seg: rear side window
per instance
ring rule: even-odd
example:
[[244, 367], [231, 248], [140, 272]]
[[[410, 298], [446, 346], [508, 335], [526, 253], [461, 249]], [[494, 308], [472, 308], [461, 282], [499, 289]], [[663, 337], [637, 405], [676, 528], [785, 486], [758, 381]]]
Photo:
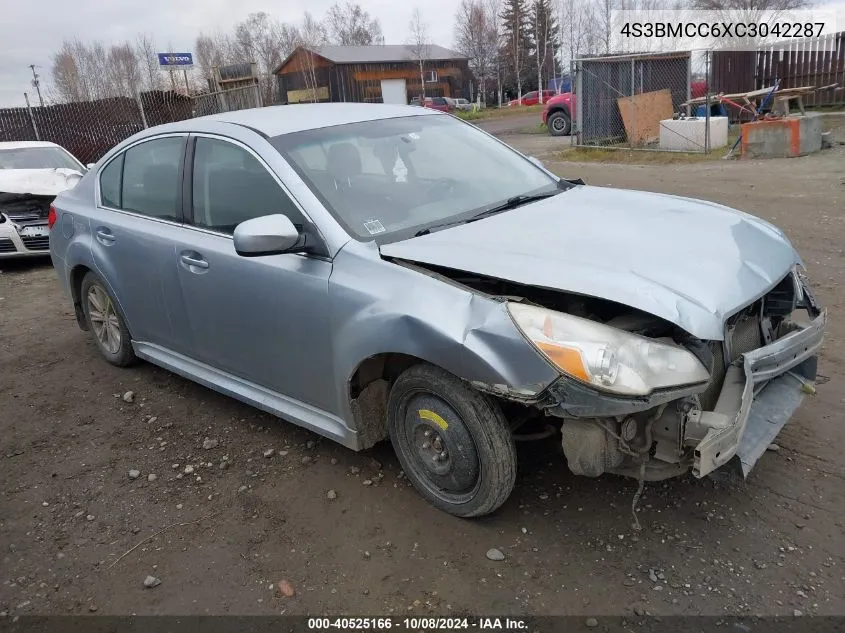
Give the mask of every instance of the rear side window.
[[102, 171], [100, 175], [100, 184], [101, 204], [104, 206], [121, 209], [121, 183], [124, 155], [121, 154], [109, 163]]
[[132, 147], [124, 153], [120, 208], [156, 218], [181, 221], [180, 204], [180, 171], [185, 137], [166, 137], [148, 141]]

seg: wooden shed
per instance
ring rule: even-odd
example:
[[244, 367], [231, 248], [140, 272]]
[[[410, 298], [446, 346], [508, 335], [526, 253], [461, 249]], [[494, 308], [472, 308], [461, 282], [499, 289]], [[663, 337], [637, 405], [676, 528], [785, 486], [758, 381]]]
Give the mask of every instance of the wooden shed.
[[407, 103], [422, 93], [423, 83], [425, 96], [468, 97], [471, 76], [466, 56], [437, 45], [431, 45], [425, 50], [422, 77], [418, 58], [409, 46], [399, 45], [343, 46], [297, 47], [276, 70], [281, 103], [292, 103], [318, 101], [339, 102]]

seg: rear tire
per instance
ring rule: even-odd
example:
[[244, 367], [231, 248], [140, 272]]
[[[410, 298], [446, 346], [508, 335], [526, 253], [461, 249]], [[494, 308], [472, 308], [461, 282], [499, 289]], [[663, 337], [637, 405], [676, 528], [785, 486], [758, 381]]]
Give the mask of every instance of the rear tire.
[[111, 364], [121, 367], [126, 367], [138, 362], [131, 343], [131, 337], [120, 309], [102, 279], [92, 272], [88, 272], [82, 280], [80, 297], [86, 321], [95, 343], [102, 356]]
[[516, 449], [509, 426], [498, 403], [493, 399], [471, 388], [464, 382], [440, 368], [420, 363], [401, 374], [392, 387], [388, 402], [388, 424], [391, 441], [405, 474], [420, 494], [438, 509], [459, 517], [478, 517], [495, 511], [507, 500], [514, 486], [517, 467]]
[[556, 111], [549, 116], [547, 120], [547, 126], [549, 131], [552, 136], [569, 136], [571, 129], [571, 120], [569, 115], [563, 111]]

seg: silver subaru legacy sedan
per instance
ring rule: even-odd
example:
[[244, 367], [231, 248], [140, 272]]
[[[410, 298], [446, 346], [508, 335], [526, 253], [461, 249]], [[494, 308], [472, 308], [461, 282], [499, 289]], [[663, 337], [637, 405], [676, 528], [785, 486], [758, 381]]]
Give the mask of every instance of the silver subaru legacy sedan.
[[674, 196], [586, 186], [581, 181], [560, 179], [539, 164], [468, 123], [430, 109], [377, 104], [313, 104], [239, 111], [150, 128], [113, 148], [74, 188], [57, 196], [49, 217], [51, 255], [79, 322], [108, 362], [124, 367], [141, 358], [360, 451], [389, 438], [407, 476], [423, 497], [444, 511], [467, 518], [492, 512], [508, 498], [517, 476], [516, 440], [557, 437], [571, 471], [592, 478], [607, 472], [655, 481], [683, 474], [745, 476], [813, 387], [827, 314], [815, 301], [798, 255], [781, 231], [756, 217], [715, 204]]

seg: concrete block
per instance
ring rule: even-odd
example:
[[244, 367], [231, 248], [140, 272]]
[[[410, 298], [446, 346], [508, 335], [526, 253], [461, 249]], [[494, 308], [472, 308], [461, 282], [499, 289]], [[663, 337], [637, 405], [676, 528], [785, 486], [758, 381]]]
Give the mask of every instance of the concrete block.
[[[660, 121], [659, 136], [659, 149], [683, 151], [702, 151], [705, 146], [705, 135], [707, 119], [703, 118], [691, 118], [687, 119], [668, 119]], [[710, 148], [726, 147], [728, 140], [728, 117], [710, 117]]]
[[822, 120], [818, 113], [808, 113], [803, 116], [792, 116], [779, 119], [757, 121], [742, 124], [741, 129], [742, 138], [741, 145], [743, 158], [786, 157], [802, 156], [820, 151], [822, 144]]

